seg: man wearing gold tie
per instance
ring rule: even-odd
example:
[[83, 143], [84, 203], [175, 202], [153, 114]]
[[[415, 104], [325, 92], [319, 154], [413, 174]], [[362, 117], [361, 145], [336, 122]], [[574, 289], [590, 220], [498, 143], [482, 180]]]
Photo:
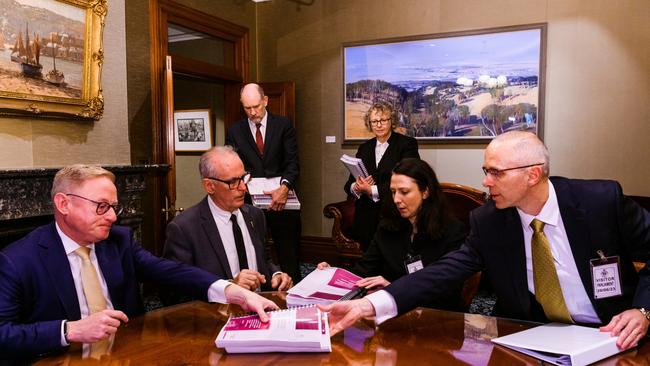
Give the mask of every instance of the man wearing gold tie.
[[621, 187], [617, 182], [601, 180], [575, 180], [549, 176], [550, 163], [548, 150], [535, 134], [517, 131], [505, 133], [494, 139], [485, 150], [483, 169], [485, 176], [483, 185], [489, 189], [491, 201], [471, 213], [471, 232], [463, 246], [427, 267], [395, 282], [386, 288], [361, 299], [329, 306], [332, 334], [340, 331], [361, 317], [374, 316], [381, 322], [426, 303], [428, 298], [443, 296], [449, 284], [457, 283], [482, 270], [497, 295], [495, 314], [500, 316], [545, 322], [550, 321], [591, 325], [606, 325], [601, 328], [618, 336], [617, 345], [624, 349], [634, 346], [646, 335], [650, 321], [650, 273], [647, 267], [636, 273], [632, 262], [633, 258], [648, 258], [650, 253], [650, 213], [623, 195]]
[[235, 303], [251, 311], [256, 311], [265, 319], [264, 309], [277, 308], [273, 303], [253, 293], [200, 269], [156, 257], [138, 245], [127, 228], [113, 225], [122, 209], [118, 202], [114, 174], [97, 166], [75, 165], [61, 169], [55, 176], [51, 193], [53, 202], [55, 222], [38, 228], [24, 238], [5, 248], [0, 254], [0, 358], [33, 357], [42, 354], [63, 350], [72, 343], [95, 343], [91, 347], [91, 356], [97, 355], [96, 351], [105, 347], [102, 341], [114, 334], [120, 325], [144, 311], [140, 295], [140, 282], [156, 282], [171, 286], [194, 297], [212, 302]]

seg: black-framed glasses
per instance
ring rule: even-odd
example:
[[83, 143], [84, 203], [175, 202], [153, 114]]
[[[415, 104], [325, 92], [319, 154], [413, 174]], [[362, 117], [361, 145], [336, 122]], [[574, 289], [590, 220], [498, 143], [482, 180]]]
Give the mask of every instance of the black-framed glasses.
[[251, 179], [251, 175], [249, 172], [245, 172], [241, 177], [233, 178], [229, 180], [224, 180], [212, 177], [206, 177], [206, 179], [214, 180], [228, 185], [229, 189], [232, 190], [238, 189], [239, 185], [240, 187], [240, 182], [243, 182], [245, 185], [249, 183]]
[[378, 127], [385, 124], [389, 123], [391, 121], [391, 117], [386, 119], [370, 120], [369, 122], [371, 126], [375, 126]]
[[536, 166], [542, 165], [545, 163], [534, 163], [536, 164], [524, 165], [526, 166], [521, 166], [510, 168], [500, 169], [492, 168], [488, 168], [482, 167], [483, 172], [487, 176], [488, 174], [498, 179], [498, 178], [502, 177], [504, 172], [512, 170], [522, 169], [531, 167]]
[[111, 204], [107, 202], [101, 202], [97, 201], [75, 194], [69, 193], [65, 193], [66, 195], [75, 197], [80, 198], [93, 203], [97, 205], [96, 210], [97, 215], [103, 215], [108, 212], [111, 207], [114, 211], [116, 216], [119, 216], [123, 211], [123, 207], [119, 203]]

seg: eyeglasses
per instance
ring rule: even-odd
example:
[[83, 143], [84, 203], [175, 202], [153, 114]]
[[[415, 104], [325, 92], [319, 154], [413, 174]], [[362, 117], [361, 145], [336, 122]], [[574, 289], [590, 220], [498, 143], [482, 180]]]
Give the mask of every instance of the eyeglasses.
[[371, 120], [369, 122], [371, 126], [375, 126], [378, 127], [385, 124], [389, 123], [392, 120], [389, 118], [385, 119], [373, 120]]
[[249, 172], [245, 172], [241, 177], [234, 178], [229, 180], [224, 180], [216, 178], [210, 177], [206, 177], [206, 179], [214, 180], [220, 182], [227, 184], [230, 190], [234, 190], [238, 188], [240, 186], [240, 182], [243, 182], [245, 185], [249, 183], [251, 179], [251, 175]]
[[114, 211], [116, 216], [119, 216], [123, 212], [123, 208], [119, 203], [111, 204], [107, 202], [100, 202], [93, 200], [87, 198], [79, 195], [69, 193], [65, 193], [66, 195], [75, 197], [80, 198], [93, 203], [97, 205], [96, 208], [96, 215], [103, 215], [108, 212], [111, 207]]
[[483, 172], [487, 176], [488, 174], [493, 176], [494, 178], [498, 179], [502, 177], [504, 172], [512, 170], [522, 169], [531, 167], [536, 166], [542, 165], [545, 163], [535, 163], [537, 164], [533, 164], [522, 166], [521, 166], [510, 168], [503, 169], [489, 168], [482, 167]]

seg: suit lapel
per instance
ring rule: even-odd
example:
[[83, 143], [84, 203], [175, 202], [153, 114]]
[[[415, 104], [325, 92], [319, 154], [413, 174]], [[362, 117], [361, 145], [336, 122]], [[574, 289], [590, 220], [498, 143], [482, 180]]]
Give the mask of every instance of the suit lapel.
[[373, 141], [367, 146], [369, 147], [368, 152], [368, 159], [370, 163], [370, 166], [367, 166], [368, 174], [372, 175], [374, 176], [376, 171], [378, 170], [375, 151], [377, 144], [377, 140], [378, 139], [374, 138], [370, 141]]
[[116, 247], [113, 243], [110, 235], [109, 238], [94, 245], [95, 251], [100, 269], [104, 278], [114, 309], [124, 309], [124, 294], [117, 290], [116, 285], [123, 282], [123, 276], [121, 260], [121, 256]]
[[589, 229], [586, 220], [586, 215], [584, 210], [579, 208], [577, 202], [574, 201], [567, 186], [561, 182], [553, 182], [557, 197], [562, 221], [563, 222], [574, 260], [582, 282], [588, 296], [592, 302], [593, 286], [591, 282], [591, 275], [589, 272], [589, 260], [597, 257], [596, 251], [592, 252], [591, 240], [589, 236]]
[[223, 268], [224, 268], [229, 279], [233, 277], [228, 260], [218, 229], [208, 205], [207, 201], [210, 197], [206, 197], [201, 203], [200, 210], [200, 223], [209, 241], [210, 245], [215, 252], [218, 260]]
[[[398, 133], [393, 131], [387, 142], [388, 142], [388, 147], [384, 153], [377, 167], [377, 170], [382, 170], [390, 171], [397, 161], [397, 152], [398, 148], [397, 146], [399, 138], [395, 135]], [[373, 156], [375, 156], [374, 151], [373, 152]]]
[[503, 254], [510, 269], [510, 276], [515, 294], [514, 294], [520, 303], [521, 309], [525, 309], [528, 313], [530, 309], [530, 298], [528, 288], [528, 284], [526, 264], [526, 258], [523, 233], [520, 218], [515, 208], [508, 208], [504, 213], [504, 228], [500, 231], [504, 236], [502, 240], [504, 247]]
[[51, 285], [55, 287], [59, 300], [63, 306], [69, 319], [74, 320], [81, 318], [79, 303], [68, 259], [64, 249], [63, 244], [56, 230], [54, 222], [49, 227], [49, 235], [44, 235], [39, 243], [39, 256], [42, 263], [48, 273], [51, 280]]
[[277, 124], [273, 122], [275, 118], [267, 111], [267, 122], [265, 134], [264, 139], [264, 156], [268, 155], [270, 147], [275, 146], [277, 137], [279, 132]]

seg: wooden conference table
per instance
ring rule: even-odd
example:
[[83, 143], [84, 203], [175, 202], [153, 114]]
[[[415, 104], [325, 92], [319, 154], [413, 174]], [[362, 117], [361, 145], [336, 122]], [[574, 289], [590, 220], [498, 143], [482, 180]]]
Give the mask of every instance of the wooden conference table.
[[[81, 347], [74, 348], [66, 353], [39, 360], [36, 365], [253, 365], [410, 365], [541, 365], [540, 361], [525, 355], [492, 344], [489, 339], [533, 327], [534, 323], [484, 316], [427, 309], [417, 309], [398, 318], [390, 320], [376, 328], [371, 322], [360, 322], [343, 333], [332, 338], [332, 353], [289, 354], [285, 353], [250, 354], [228, 354], [215, 346], [214, 340], [230, 314], [242, 314], [240, 307], [200, 302], [191, 302], [149, 312], [120, 327], [115, 337], [110, 355], [104, 356], [100, 360], [83, 359]], [[650, 341], [637, 348], [599, 362], [605, 365], [650, 365]], [[283, 307], [285, 302], [281, 293], [268, 293], [264, 295]]]

